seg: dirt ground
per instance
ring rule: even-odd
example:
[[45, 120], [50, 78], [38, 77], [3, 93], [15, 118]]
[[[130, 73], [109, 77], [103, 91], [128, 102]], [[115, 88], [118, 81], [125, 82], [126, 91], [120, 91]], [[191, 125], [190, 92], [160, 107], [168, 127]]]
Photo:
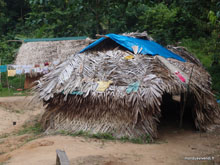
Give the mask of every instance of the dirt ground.
[[[3, 133], [11, 132], [12, 130], [20, 128], [21, 125], [25, 123], [24, 122], [33, 117], [43, 112], [43, 108], [41, 104], [36, 105], [35, 103], [34, 105], [30, 102], [32, 98], [33, 97], [27, 96], [17, 96], [15, 97], [0, 97], [0, 135]], [[13, 122], [16, 122], [16, 125], [13, 125]]]
[[[165, 126], [160, 129], [160, 137], [152, 144], [135, 144], [127, 142], [99, 140], [89, 138], [65, 136], [58, 135], [54, 136], [43, 136], [32, 140], [33, 135], [27, 134], [18, 135], [14, 134], [9, 135], [4, 133], [12, 133], [22, 128], [21, 126], [28, 120], [32, 120], [41, 114], [43, 111], [42, 105], [37, 105], [29, 104], [31, 97], [19, 97], [14, 97], [0, 98], [0, 165], [6, 164], [11, 165], [55, 165], [56, 159], [56, 149], [66, 150], [65, 151], [72, 165], [129, 165], [138, 164], [142, 165], [149, 164], [168, 164], [166, 165], [187, 164], [195, 165], [206, 164], [215, 165], [220, 164], [220, 129], [218, 129], [214, 132], [210, 133], [201, 133], [191, 129], [179, 129], [173, 126]], [[192, 160], [194, 159], [211, 159], [209, 160]], [[12, 124], [16, 121], [16, 125]]]

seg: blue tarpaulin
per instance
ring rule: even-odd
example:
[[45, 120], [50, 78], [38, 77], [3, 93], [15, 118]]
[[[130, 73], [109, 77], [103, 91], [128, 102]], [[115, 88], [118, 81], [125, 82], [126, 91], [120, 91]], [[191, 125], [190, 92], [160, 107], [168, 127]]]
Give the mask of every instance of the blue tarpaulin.
[[[143, 54], [144, 55], [148, 54], [153, 56], [155, 55], [159, 55], [164, 57], [165, 58], [172, 58], [185, 62], [185, 60], [181, 57], [179, 55], [175, 54], [167, 49], [163, 47], [157, 43], [156, 42], [132, 37], [120, 35], [114, 34], [107, 34], [105, 36], [111, 39], [120, 45], [124, 47], [130, 51], [133, 52], [132, 46], [138, 46], [138, 50], [139, 54]], [[90, 49], [99, 44], [107, 38], [102, 37], [91, 44], [85, 48], [80, 51], [80, 53]], [[142, 51], [141, 49], [142, 47]]]

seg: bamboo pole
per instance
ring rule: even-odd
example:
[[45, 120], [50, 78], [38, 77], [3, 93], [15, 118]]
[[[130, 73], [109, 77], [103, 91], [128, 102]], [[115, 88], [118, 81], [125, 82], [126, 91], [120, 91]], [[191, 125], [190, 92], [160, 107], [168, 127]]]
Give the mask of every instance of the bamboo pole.
[[20, 84], [21, 85], [19, 85], [21, 89], [23, 89], [22, 85], [21, 84], [22, 84], [21, 80], [22, 78], [20, 73]]
[[192, 67], [190, 76], [189, 81], [187, 88], [187, 92], [186, 95], [182, 93], [181, 96], [181, 103], [183, 103], [183, 105], [181, 105], [180, 114], [180, 119], [179, 128], [182, 128], [183, 121], [183, 117], [185, 109], [185, 107], [187, 103], [188, 99], [187, 101], [189, 95], [190, 85], [191, 80], [193, 71], [195, 65], [192, 66], [194, 67]]
[[6, 78], [8, 90], [9, 90], [9, 86], [8, 75], [8, 65], [6, 65], [7, 67]]

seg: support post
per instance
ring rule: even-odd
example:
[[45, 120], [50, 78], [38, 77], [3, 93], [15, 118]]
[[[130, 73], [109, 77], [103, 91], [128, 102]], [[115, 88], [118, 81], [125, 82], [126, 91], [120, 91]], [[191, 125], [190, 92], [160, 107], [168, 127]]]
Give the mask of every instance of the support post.
[[186, 95], [183, 93], [181, 93], [181, 102], [180, 115], [180, 119], [179, 128], [182, 128], [183, 121], [183, 117], [185, 109], [185, 107], [187, 103], [188, 99], [187, 101], [189, 95], [190, 85], [191, 80], [193, 71], [195, 65], [192, 66], [194, 67], [192, 67], [190, 76], [187, 88], [187, 92]]
[[56, 152], [57, 155], [56, 160], [56, 165], [70, 165], [70, 163], [68, 158], [65, 152], [66, 151], [64, 151], [57, 149]]
[[181, 93], [180, 104], [181, 104], [180, 111], [180, 119], [179, 128], [182, 128], [183, 118], [183, 116], [185, 108], [186, 102], [186, 98], [184, 93]]
[[9, 87], [8, 74], [8, 64], [7, 67], [6, 78], [8, 90], [9, 92]]

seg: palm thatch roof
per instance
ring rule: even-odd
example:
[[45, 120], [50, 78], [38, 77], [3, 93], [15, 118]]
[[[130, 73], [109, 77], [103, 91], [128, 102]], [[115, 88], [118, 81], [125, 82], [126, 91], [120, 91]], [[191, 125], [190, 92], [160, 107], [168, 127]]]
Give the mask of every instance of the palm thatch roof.
[[137, 30], [137, 32], [123, 33], [122, 35], [126, 36], [130, 36], [131, 37], [143, 39], [150, 40], [152, 41], [154, 39], [149, 35], [148, 34], [146, 31], [142, 32], [138, 32]]
[[92, 42], [88, 37], [87, 39], [73, 40], [60, 40], [50, 41], [49, 39], [45, 41], [37, 40], [35, 41], [37, 42], [24, 42], [19, 49], [15, 62], [16, 65], [28, 65], [43, 64], [46, 62], [51, 62], [58, 61], [56, 60], [62, 61], [66, 60], [69, 56], [78, 52], [83, 48]]
[[180, 46], [168, 45], [167, 48], [168, 49], [173, 52], [180, 55], [185, 59], [188, 61], [189, 61], [197, 65], [198, 66], [203, 67], [202, 63], [188, 51], [187, 51], [185, 47]]
[[[85, 53], [76, 54], [56, 67], [56, 69], [42, 77], [35, 89], [37, 92], [35, 98], [43, 100], [47, 106], [42, 119], [45, 128], [48, 133], [58, 130], [65, 130], [73, 132], [82, 131], [88, 131], [92, 133], [111, 133], [116, 137], [137, 137], [149, 135], [152, 139], [157, 137], [158, 133], [157, 129], [161, 116], [161, 105], [163, 102], [163, 95], [176, 95], [187, 96], [187, 103], [193, 114], [193, 118], [196, 128], [205, 131], [212, 130], [217, 123], [219, 123], [220, 111], [217, 103], [211, 91], [211, 78], [207, 71], [199, 65], [198, 60], [188, 54], [191, 57], [182, 56], [188, 62], [183, 62], [173, 59], [166, 59], [162, 57], [135, 54], [117, 45], [111, 46], [107, 39], [105, 44], [101, 47], [84, 52]], [[174, 73], [177, 69], [188, 81], [182, 82], [179, 77]]]

